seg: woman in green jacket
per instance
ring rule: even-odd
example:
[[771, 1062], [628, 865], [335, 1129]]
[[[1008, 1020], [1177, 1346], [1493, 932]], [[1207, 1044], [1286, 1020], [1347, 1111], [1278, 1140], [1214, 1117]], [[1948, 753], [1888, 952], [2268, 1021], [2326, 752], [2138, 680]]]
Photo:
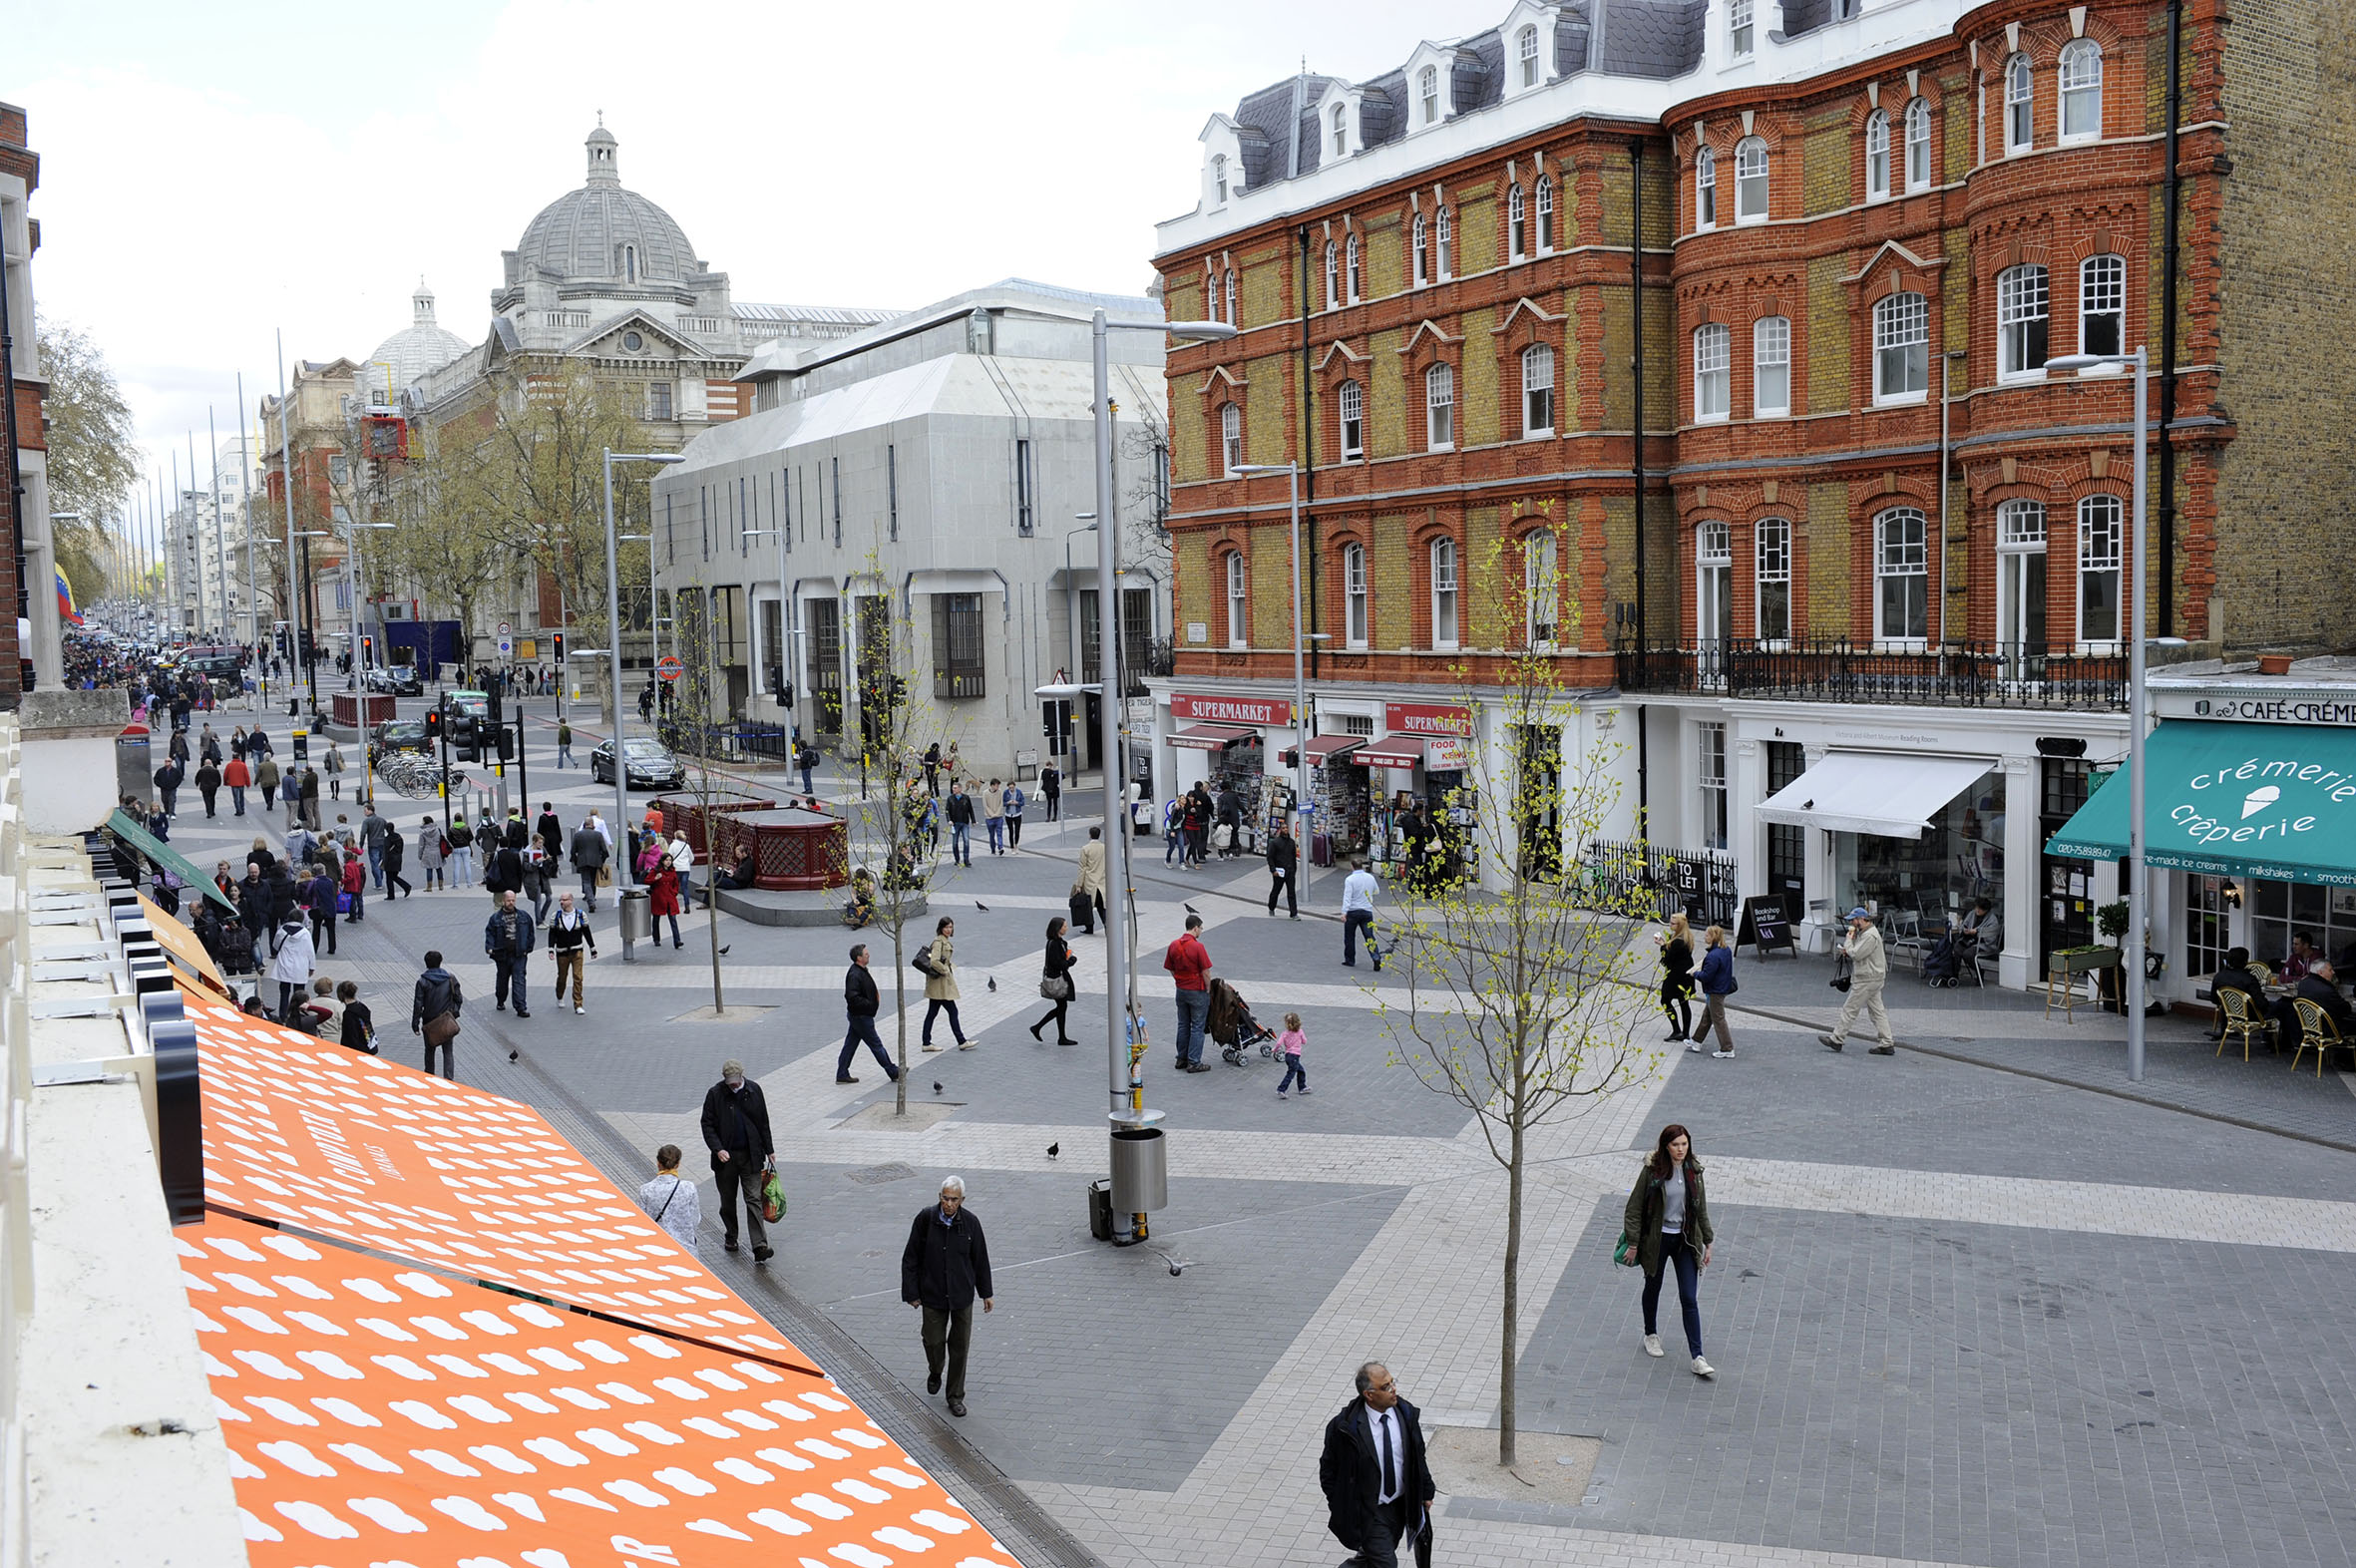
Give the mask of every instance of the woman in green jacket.
[[1702, 1378], [1713, 1378], [1715, 1370], [1704, 1356], [1698, 1299], [1699, 1273], [1710, 1261], [1713, 1238], [1704, 1189], [1704, 1168], [1693, 1153], [1691, 1135], [1683, 1125], [1673, 1123], [1662, 1128], [1655, 1152], [1644, 1161], [1626, 1204], [1624, 1228], [1646, 1279], [1641, 1297], [1645, 1353], [1656, 1358], [1664, 1355], [1657, 1328], [1657, 1314], [1665, 1267], [1675, 1267], [1685, 1335], [1691, 1355], [1693, 1372]]

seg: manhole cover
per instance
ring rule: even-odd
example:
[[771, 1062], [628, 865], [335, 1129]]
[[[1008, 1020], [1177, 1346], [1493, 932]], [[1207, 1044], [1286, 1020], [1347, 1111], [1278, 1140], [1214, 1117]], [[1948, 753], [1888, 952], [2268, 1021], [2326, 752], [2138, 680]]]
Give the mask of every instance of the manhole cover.
[[902, 1162], [890, 1162], [848, 1171], [847, 1176], [855, 1182], [869, 1185], [884, 1184], [915, 1177], [919, 1174], [914, 1167]]

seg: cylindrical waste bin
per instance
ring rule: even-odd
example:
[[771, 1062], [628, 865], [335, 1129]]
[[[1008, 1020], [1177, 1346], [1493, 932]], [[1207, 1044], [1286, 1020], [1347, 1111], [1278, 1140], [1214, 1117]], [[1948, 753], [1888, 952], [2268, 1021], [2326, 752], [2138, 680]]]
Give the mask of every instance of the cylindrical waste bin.
[[1166, 1140], [1159, 1127], [1118, 1127], [1112, 1132], [1111, 1165], [1111, 1205], [1116, 1214], [1126, 1215], [1159, 1210], [1167, 1205]]
[[618, 918], [620, 934], [624, 943], [650, 939], [653, 932], [649, 893], [639, 889], [622, 889], [618, 899]]
[[150, 733], [144, 726], [134, 725], [122, 732], [116, 740], [117, 798], [129, 796], [146, 804], [154, 801], [154, 783]]

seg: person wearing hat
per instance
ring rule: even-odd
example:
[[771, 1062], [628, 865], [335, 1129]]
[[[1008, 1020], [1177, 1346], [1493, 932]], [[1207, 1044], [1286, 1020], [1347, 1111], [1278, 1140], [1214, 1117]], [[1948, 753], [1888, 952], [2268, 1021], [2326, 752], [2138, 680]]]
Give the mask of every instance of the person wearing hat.
[[1869, 1014], [1879, 1040], [1869, 1053], [1894, 1054], [1894, 1039], [1882, 995], [1888, 974], [1885, 948], [1868, 912], [1859, 906], [1848, 913], [1849, 933], [1839, 950], [1850, 966], [1850, 981], [1845, 1002], [1832, 1032], [1818, 1036], [1822, 1044], [1837, 1052], [1843, 1049], [1845, 1038], [1861, 1012]]

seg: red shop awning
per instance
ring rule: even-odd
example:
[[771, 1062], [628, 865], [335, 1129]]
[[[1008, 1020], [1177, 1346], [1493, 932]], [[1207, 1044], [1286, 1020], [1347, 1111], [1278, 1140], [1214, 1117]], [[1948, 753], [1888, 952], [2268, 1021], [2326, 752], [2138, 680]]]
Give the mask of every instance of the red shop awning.
[[1210, 751], [1221, 751], [1243, 740], [1253, 737], [1258, 732], [1252, 729], [1232, 726], [1204, 724], [1180, 730], [1170, 736], [1170, 744], [1177, 747]]
[[[1353, 734], [1326, 734], [1310, 737], [1307, 749], [1307, 761], [1312, 766], [1322, 765], [1333, 758], [1346, 754], [1367, 744], [1367, 737]], [[1289, 766], [1292, 762], [1293, 752], [1289, 747], [1285, 757]]]
[[1352, 762], [1372, 767], [1410, 768], [1420, 764], [1425, 756], [1422, 738], [1413, 736], [1391, 736], [1370, 742], [1349, 757]]

